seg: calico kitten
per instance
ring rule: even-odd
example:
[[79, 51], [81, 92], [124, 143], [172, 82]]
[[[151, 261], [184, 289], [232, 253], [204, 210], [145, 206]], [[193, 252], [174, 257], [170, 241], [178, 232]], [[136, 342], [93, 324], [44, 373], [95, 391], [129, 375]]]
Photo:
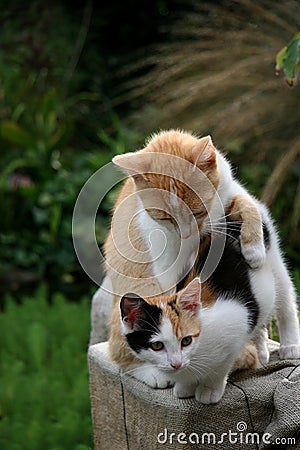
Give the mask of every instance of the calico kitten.
[[[215, 359], [220, 365], [229, 352], [223, 353], [223, 351], [231, 342], [227, 342], [227, 346], [219, 347], [226, 335], [221, 337], [215, 330], [221, 324], [210, 321], [208, 326], [213, 328], [218, 337], [210, 342], [203, 345], [202, 354], [198, 355], [198, 346], [207, 340], [207, 325], [203, 326], [200, 308], [207, 304], [205, 315], [213, 298], [207, 285], [203, 286], [200, 303], [200, 281], [196, 277], [185, 289], [173, 296], [161, 296], [145, 300], [131, 293], [122, 297], [120, 304], [122, 321], [122, 326], [114, 337], [110, 350], [111, 356], [125, 372], [154, 388], [165, 388], [172, 385], [176, 382], [175, 393], [178, 397], [187, 397], [195, 395], [196, 386], [201, 379], [201, 375], [214, 376], [217, 365]], [[247, 343], [235, 360], [229, 370], [233, 371], [241, 369], [256, 369], [258, 362], [257, 350], [253, 343]], [[227, 324], [226, 331], [232, 331], [232, 327]], [[235, 329], [234, 336], [238, 341], [239, 337]], [[181, 378], [186, 381], [180, 383]], [[200, 333], [202, 338], [199, 343]], [[223, 308], [219, 312], [224, 313]]]
[[[233, 220], [239, 221], [241, 225], [239, 239], [242, 253], [249, 266], [253, 268], [260, 267], [271, 269], [276, 292], [276, 311], [279, 324], [281, 346], [280, 351], [280, 358], [300, 358], [300, 337], [295, 298], [295, 291], [282, 257], [275, 229], [266, 207], [253, 198], [233, 177], [229, 163], [220, 152], [215, 149], [209, 137], [198, 139], [189, 133], [172, 130], [156, 134], [142, 151], [116, 156], [113, 161], [130, 176], [124, 184], [115, 206], [111, 230], [105, 245], [107, 276], [116, 299], [111, 326], [112, 336], [118, 334], [120, 325], [118, 318], [119, 312], [119, 300], [128, 290], [143, 297], [156, 296], [162, 293], [174, 293], [175, 287], [193, 265], [199, 248], [199, 232], [201, 241], [206, 236], [228, 233], [224, 224], [224, 210], [228, 211]], [[262, 342], [258, 349], [259, 359], [264, 364], [268, 359], [267, 346]], [[274, 297], [265, 297], [265, 304], [260, 305], [262, 310], [269, 311]], [[262, 219], [268, 232], [267, 253], [264, 245]], [[262, 289], [258, 282], [256, 289]], [[266, 334], [261, 332], [262, 338]]]
[[[223, 395], [229, 372], [241, 368], [255, 368], [257, 363], [256, 347], [248, 343], [252, 339], [261, 345], [261, 331], [263, 326], [269, 319], [275, 297], [274, 281], [271, 269], [266, 267], [256, 270], [250, 269], [241, 255], [239, 244], [235, 237], [239, 234], [239, 227], [232, 226], [226, 241], [224, 252], [215, 272], [203, 284], [195, 275], [199, 274], [210, 246], [210, 238], [203, 244], [194, 268], [183, 282], [186, 286], [173, 296], [161, 296], [145, 300], [132, 294], [123, 295], [120, 303], [121, 339], [126, 357], [121, 359], [116, 340], [111, 344], [111, 355], [121, 366], [135, 377], [154, 387], [166, 387], [170, 382], [175, 384], [174, 391], [176, 396], [181, 397], [195, 396], [197, 400], [203, 403], [214, 403], [219, 401]], [[265, 295], [269, 299], [267, 309]]]

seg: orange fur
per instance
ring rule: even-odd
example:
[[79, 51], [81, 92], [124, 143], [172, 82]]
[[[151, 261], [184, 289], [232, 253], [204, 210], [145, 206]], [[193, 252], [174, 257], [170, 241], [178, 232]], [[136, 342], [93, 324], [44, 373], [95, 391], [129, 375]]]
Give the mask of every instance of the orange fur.
[[[155, 295], [162, 291], [151, 273], [151, 263], [147, 263], [150, 259], [149, 250], [141, 235], [137, 222], [137, 214], [139, 207], [135, 193], [144, 189], [147, 195], [147, 190], [153, 188], [161, 190], [155, 193], [155, 202], [156, 208], [149, 209], [149, 213], [155, 220], [158, 214], [165, 216], [170, 209], [168, 194], [170, 190], [170, 176], [158, 174], [165, 169], [165, 154], [173, 155], [178, 157], [170, 161], [169, 168], [174, 175], [172, 179], [178, 195], [192, 212], [203, 211], [203, 216], [196, 221], [200, 230], [208, 209], [212, 204], [219, 181], [219, 174], [211, 141], [206, 138], [198, 139], [188, 133], [173, 130], [157, 134], [150, 140], [145, 148], [135, 153], [123, 155], [118, 155], [114, 162], [124, 170], [134, 175], [127, 179], [122, 187], [115, 205], [111, 230], [104, 245], [104, 252], [106, 260], [106, 271], [112, 282], [113, 291], [124, 294], [131, 291], [142, 296]], [[197, 181], [201, 199], [187, 186], [197, 174], [193, 174], [193, 164], [202, 169], [208, 177]], [[148, 158], [147, 167], [142, 166], [145, 162], [144, 154], [151, 153], [150, 164]], [[189, 161], [190, 165], [189, 171], [183, 170], [184, 166], [182, 160]], [[144, 208], [147, 209], [147, 197], [144, 201]], [[152, 172], [142, 175], [140, 174], [144, 171]], [[178, 180], [180, 174], [183, 180]], [[139, 282], [143, 278], [143, 283]]]
[[241, 230], [240, 235], [242, 244], [247, 245], [252, 245], [257, 243], [261, 241], [262, 237], [262, 223], [260, 214], [256, 206], [253, 202], [241, 195], [238, 195], [233, 198], [228, 210], [231, 220], [236, 221], [241, 221]]
[[249, 342], [245, 347], [239, 356], [236, 360], [232, 369], [231, 372], [233, 372], [237, 370], [250, 369], [256, 369], [258, 364], [258, 356], [256, 347], [254, 343], [253, 342]]

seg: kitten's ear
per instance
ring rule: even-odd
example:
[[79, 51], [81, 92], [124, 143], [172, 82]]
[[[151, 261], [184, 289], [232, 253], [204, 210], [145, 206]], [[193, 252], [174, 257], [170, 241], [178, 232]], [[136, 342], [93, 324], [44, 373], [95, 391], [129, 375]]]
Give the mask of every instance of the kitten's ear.
[[140, 178], [138, 177], [144, 178], [143, 174], [149, 172], [149, 159], [144, 157], [143, 153], [139, 152], [130, 152], [125, 154], [117, 155], [111, 161], [118, 167], [126, 174], [135, 178]]
[[155, 305], [152, 305], [147, 302], [141, 297], [135, 294], [130, 293], [125, 295], [121, 299], [120, 306], [122, 319], [123, 323], [131, 330], [129, 331], [146, 329], [148, 331], [151, 329], [156, 330], [161, 316], [161, 308]]
[[120, 306], [122, 319], [133, 330], [135, 323], [138, 323], [142, 319], [144, 314], [144, 310], [147, 304], [145, 300], [141, 297], [137, 295], [132, 293], [128, 293], [121, 298]]
[[183, 309], [192, 313], [192, 315], [197, 315], [201, 308], [201, 285], [200, 278], [198, 277], [192, 280], [187, 286], [187, 287], [182, 290], [178, 299], [179, 304]]
[[216, 160], [216, 155], [215, 148], [212, 142], [211, 136], [209, 135], [200, 139], [199, 139], [197, 144], [192, 148], [192, 158], [193, 164], [200, 168], [207, 168], [214, 164]]

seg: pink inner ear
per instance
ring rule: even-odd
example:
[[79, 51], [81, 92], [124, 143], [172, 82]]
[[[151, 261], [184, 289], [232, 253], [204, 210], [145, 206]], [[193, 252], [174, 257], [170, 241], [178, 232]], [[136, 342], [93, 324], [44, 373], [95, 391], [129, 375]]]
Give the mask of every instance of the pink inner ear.
[[131, 328], [133, 328], [136, 322], [136, 321], [141, 319], [143, 315], [143, 312], [141, 307], [141, 303], [143, 300], [142, 298], [138, 296], [133, 297], [130, 295], [135, 295], [133, 294], [127, 294], [127, 296], [123, 296], [120, 304], [122, 317]]
[[127, 317], [127, 321], [132, 328], [134, 324], [138, 317], [139, 318], [141, 316], [140, 312], [138, 308], [132, 308], [129, 312]]
[[196, 278], [190, 282], [187, 287], [183, 290], [179, 299], [183, 309], [189, 311], [193, 313], [195, 313], [200, 309], [201, 303], [200, 299], [201, 293], [201, 284], [199, 278]]
[[214, 147], [210, 136], [205, 136], [207, 137], [201, 138], [198, 142], [198, 143], [192, 150], [194, 160], [194, 164], [200, 166], [209, 165], [215, 162], [216, 158], [215, 147]]
[[196, 312], [199, 308], [199, 302], [188, 301], [184, 301], [186, 302], [183, 302], [183, 307], [184, 309], [192, 312]]

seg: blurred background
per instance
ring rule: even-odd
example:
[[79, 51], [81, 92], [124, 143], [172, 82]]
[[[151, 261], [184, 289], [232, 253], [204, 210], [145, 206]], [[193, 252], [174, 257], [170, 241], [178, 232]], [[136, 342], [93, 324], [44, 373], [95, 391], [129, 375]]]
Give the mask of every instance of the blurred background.
[[[249, 190], [268, 204], [277, 222], [283, 249], [296, 285], [300, 290], [300, 82], [289, 88], [282, 74], [275, 76], [275, 56], [300, 29], [300, 1], [242, 0], [203, 1], [189, 0], [133, 0], [109, 2], [56, 0], [49, 2], [38, 1], [0, 0], [0, 309], [0, 448], [12, 450], [56, 449], [85, 450], [93, 447], [86, 362], [91, 297], [97, 288], [80, 267], [72, 246], [71, 222], [74, 204], [82, 186], [95, 171], [110, 161], [114, 154], [141, 149], [147, 136], [163, 128], [183, 128], [203, 135], [210, 132], [216, 146], [227, 154], [238, 177]], [[96, 230], [99, 247], [103, 243], [109, 222], [109, 212], [115, 195], [108, 195], [98, 211]]]

